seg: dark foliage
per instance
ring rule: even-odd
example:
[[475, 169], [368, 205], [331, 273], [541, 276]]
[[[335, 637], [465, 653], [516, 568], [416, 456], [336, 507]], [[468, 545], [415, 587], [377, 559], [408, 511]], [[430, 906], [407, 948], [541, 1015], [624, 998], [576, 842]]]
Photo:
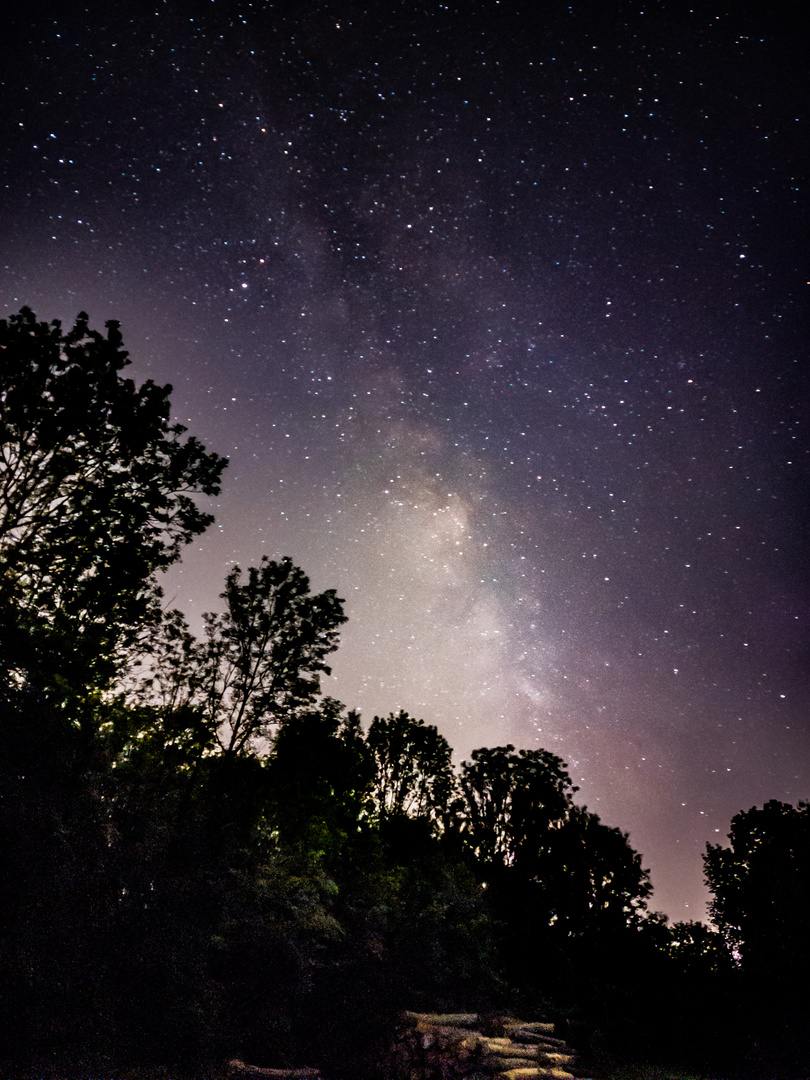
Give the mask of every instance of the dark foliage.
[[739, 981], [736, 988], [739, 1013], [743, 1019], [742, 1040], [752, 1075], [771, 1069], [776, 1075], [799, 1076], [810, 1061], [810, 1031], [806, 1022], [810, 1011], [810, 986], [807, 975], [810, 964], [810, 803], [800, 801], [797, 807], [774, 800], [734, 816], [729, 834], [730, 846], [708, 845], [704, 860], [707, 883], [714, 894], [711, 915], [728, 945], [739, 958]]
[[35, 672], [43, 689], [65, 697], [108, 685], [121, 653], [159, 612], [154, 574], [178, 559], [184, 545], [208, 526], [213, 518], [198, 507], [194, 496], [217, 494], [225, 461], [191, 438], [183, 440], [185, 428], [169, 423], [169, 386], [158, 387], [150, 380], [139, 387], [119, 374], [128, 362], [117, 323], [108, 322], [106, 336], [89, 328], [86, 314], [80, 314], [73, 329], [64, 334], [59, 322], [41, 323], [27, 307], [0, 324], [0, 662], [7, 676], [20, 668]]
[[457, 807], [456, 794], [457, 783], [451, 764], [452, 748], [435, 728], [401, 710], [384, 718], [374, 717], [365, 740], [374, 760], [375, 778], [372, 794], [375, 813], [380, 820], [402, 817], [430, 822], [432, 830], [445, 831]]
[[179, 1075], [215, 1070], [230, 1056], [277, 1066], [312, 1063], [333, 1079], [383, 1077], [386, 1036], [402, 1008], [537, 1014], [560, 1021], [600, 1071], [622, 1050], [670, 1057], [717, 1075], [798, 1077], [810, 1050], [800, 1036], [808, 1012], [810, 807], [770, 803], [733, 819], [730, 848], [710, 847], [705, 859], [718, 931], [696, 923], [675, 925], [646, 911], [650, 877], [624, 834], [577, 804], [565, 764], [549, 751], [481, 748], [455, 773], [449, 745], [436, 728], [401, 711], [362, 729], [359, 718], [319, 692], [345, 616], [333, 590], [312, 596], [306, 575], [287, 558], [227, 575], [222, 614], [206, 616], [206, 639], [197, 642], [179, 612], [160, 613], [155, 576], [210, 519], [193, 499], [217, 491], [224, 462], [168, 422], [169, 390], [120, 378], [126, 359], [115, 323], [104, 338], [80, 319], [68, 334], [24, 311], [0, 326], [0, 910], [0, 1061], [5, 1074], [71, 1077], [119, 1074], [124, 1068], [166, 1066]]
[[249, 567], [245, 583], [238, 565], [228, 574], [221, 598], [226, 603], [223, 613], [205, 613], [205, 641], [196, 641], [179, 611], [168, 612], [144, 649], [146, 655], [141, 670], [130, 678], [131, 698], [152, 703], [159, 723], [172, 726], [178, 713], [187, 722], [195, 717], [194, 732], [177, 733], [189, 750], [208, 751], [214, 747], [227, 755], [262, 752], [282, 724], [312, 708], [320, 694], [320, 675], [331, 673], [324, 659], [338, 646], [338, 628], [346, 621], [341, 600], [332, 589], [312, 596], [307, 576], [287, 558], [277, 562], [264, 558], [258, 567]]

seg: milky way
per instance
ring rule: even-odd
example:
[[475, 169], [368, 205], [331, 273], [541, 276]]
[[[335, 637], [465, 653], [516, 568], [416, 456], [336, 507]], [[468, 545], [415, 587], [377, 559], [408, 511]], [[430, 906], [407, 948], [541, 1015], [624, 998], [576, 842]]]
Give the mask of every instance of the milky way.
[[552, 4], [263, 4], [214, 2], [48, 6], [13, 17], [3, 37], [2, 313], [30, 305], [41, 318], [120, 319], [135, 377], [173, 383], [175, 415], [212, 449], [231, 457], [214, 525], [166, 580], [167, 598], [192, 616], [214, 607], [229, 567], [289, 553], [319, 588], [336, 587], [350, 616], [326, 691], [370, 718], [402, 707], [438, 726], [462, 758], [478, 745], [544, 746], [567, 761], [581, 798], [608, 823], [625, 829], [653, 872], [654, 906], [681, 920], [705, 915], [700, 852], [726, 835], [732, 814], [773, 797], [791, 802], [810, 796], [810, 731], [807, 719], [806, 380], [803, 315], [804, 125], [799, 28], [779, 3], [746, 15], [737, 4]]

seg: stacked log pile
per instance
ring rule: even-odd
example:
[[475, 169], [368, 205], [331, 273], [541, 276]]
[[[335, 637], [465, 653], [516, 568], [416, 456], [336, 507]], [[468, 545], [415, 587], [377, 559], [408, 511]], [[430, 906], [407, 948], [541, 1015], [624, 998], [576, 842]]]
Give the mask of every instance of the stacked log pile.
[[575, 1058], [562, 1039], [555, 1038], [553, 1023], [524, 1023], [515, 1019], [486, 1020], [473, 1014], [428, 1014], [406, 1013], [393, 1050], [392, 1073], [400, 1080], [571, 1080], [572, 1074], [565, 1069], [574, 1063]]
[[[565, 1070], [575, 1062], [575, 1056], [561, 1039], [554, 1037], [554, 1025], [547, 1023], [526, 1023], [510, 1018], [485, 1018], [472, 1014], [437, 1014], [405, 1013], [392, 1048], [386, 1073], [393, 1080], [573, 1080], [572, 1074]], [[286, 1069], [262, 1068], [234, 1059], [228, 1063], [230, 1080], [316, 1080], [320, 1075], [317, 1069], [298, 1068]]]

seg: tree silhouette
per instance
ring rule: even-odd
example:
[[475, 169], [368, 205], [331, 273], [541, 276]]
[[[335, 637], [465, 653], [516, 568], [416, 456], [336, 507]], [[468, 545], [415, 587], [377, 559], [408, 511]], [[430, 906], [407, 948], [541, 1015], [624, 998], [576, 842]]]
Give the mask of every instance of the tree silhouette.
[[381, 819], [403, 816], [426, 819], [439, 824], [445, 822], [450, 811], [456, 786], [451, 760], [452, 751], [449, 744], [434, 726], [412, 717], [403, 710], [386, 718], [374, 717], [366, 737], [366, 743], [373, 756], [376, 768], [376, 778], [372, 795], [375, 811]]
[[580, 806], [572, 806], [568, 812], [564, 823], [553, 837], [552, 851], [545, 877], [549, 907], [566, 932], [590, 935], [615, 931], [638, 925], [652, 890], [648, 871], [643, 868], [641, 857], [629, 844], [628, 835], [617, 828], [604, 825], [597, 815]]
[[807, 972], [810, 961], [810, 921], [807, 902], [810, 895], [810, 803], [800, 801], [796, 807], [773, 799], [760, 808], [754, 807], [733, 817], [729, 834], [730, 846], [708, 845], [704, 858], [705, 879], [714, 896], [709, 906], [711, 916], [738, 960], [737, 1010], [740, 1020], [739, 1037], [750, 1076], [804, 1077], [810, 1056], [810, 1030], [806, 1024], [810, 1008]]
[[796, 984], [804, 980], [810, 959], [810, 921], [807, 904], [810, 893], [810, 803], [800, 802], [796, 807], [772, 799], [760, 809], [754, 807], [733, 817], [729, 835], [730, 847], [708, 844], [704, 864], [707, 883], [713, 894], [710, 910], [712, 918], [738, 955], [743, 969], [758, 980], [778, 978]]
[[227, 575], [224, 594], [225, 608], [222, 613], [205, 615], [205, 641], [199, 642], [189, 631], [184, 617], [176, 611], [168, 614], [153, 641], [144, 676], [134, 681], [134, 691], [145, 696], [167, 720], [181, 712], [198, 716], [221, 752], [230, 755], [258, 751], [290, 717], [312, 710], [320, 691], [320, 675], [331, 672], [324, 659], [338, 647], [338, 628], [346, 621], [342, 602], [333, 589], [312, 596], [308, 578], [288, 557], [276, 562], [264, 558], [258, 567], [249, 567], [245, 581], [238, 566]]
[[177, 560], [184, 545], [206, 528], [213, 518], [197, 506], [194, 496], [217, 494], [226, 462], [192, 438], [182, 439], [186, 428], [169, 423], [169, 386], [158, 387], [150, 380], [139, 387], [119, 374], [128, 362], [117, 323], [108, 321], [106, 337], [88, 326], [87, 314], [80, 313], [73, 329], [64, 334], [59, 322], [41, 323], [27, 307], [0, 324], [0, 622], [7, 680], [16, 668], [41, 669], [53, 693], [55, 686], [105, 686], [114, 672], [117, 651], [132, 640], [146, 619], [157, 617], [159, 592], [154, 574]]
[[571, 805], [571, 794], [577, 790], [571, 784], [562, 759], [542, 749], [515, 751], [514, 745], [477, 749], [472, 752], [472, 760], [462, 764], [460, 781], [464, 799], [464, 817], [462, 828], [468, 846], [474, 853], [485, 875], [487, 868], [519, 867], [524, 873], [531, 874], [547, 844], [550, 830], [561, 825]]
[[313, 596], [307, 576], [288, 557], [227, 574], [221, 614], [207, 614], [200, 641], [178, 611], [161, 614], [156, 577], [211, 520], [194, 498], [217, 493], [225, 462], [169, 421], [169, 387], [137, 386], [120, 374], [127, 361], [116, 322], [101, 336], [82, 314], [68, 333], [25, 310], [0, 324], [0, 696], [4, 734], [0, 764], [0, 1061], [9, 1075], [49, 1075], [71, 1059], [73, 1075], [110, 1075], [118, 1063], [160, 1062], [198, 1076], [229, 1055], [295, 1064], [304, 1046], [336, 1076], [372, 1075], [378, 1027], [402, 1007], [533, 1010], [544, 1000], [560, 1011], [601, 1017], [611, 1030], [646, 1038], [662, 1009], [646, 988], [671, 979], [664, 1010], [707, 1051], [731, 1032], [759, 1075], [799, 1076], [810, 1051], [800, 1034], [810, 1008], [806, 974], [810, 961], [810, 805], [772, 802], [734, 818], [729, 847], [710, 846], [704, 859], [718, 932], [645, 914], [649, 877], [626, 835], [575, 803], [564, 761], [544, 749], [478, 748], [455, 776], [449, 745], [435, 727], [402, 711], [375, 718], [364, 735], [359, 716], [321, 693], [320, 681], [346, 618], [334, 589]]

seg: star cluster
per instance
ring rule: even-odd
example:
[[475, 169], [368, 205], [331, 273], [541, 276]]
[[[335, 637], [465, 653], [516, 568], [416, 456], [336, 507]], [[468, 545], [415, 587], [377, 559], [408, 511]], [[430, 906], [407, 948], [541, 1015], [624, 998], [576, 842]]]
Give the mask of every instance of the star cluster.
[[706, 841], [722, 839], [735, 812], [773, 797], [792, 802], [810, 796], [810, 735], [806, 715], [807, 554], [802, 531], [807, 470], [800, 181], [803, 177], [799, 34], [788, 6], [750, 12], [736, 5], [606, 4], [393, 4], [168, 2], [53, 6], [13, 16], [3, 44], [2, 303], [5, 315], [28, 303], [42, 318], [120, 319], [136, 377], [173, 383], [177, 419], [230, 462], [215, 524], [167, 580], [167, 595], [193, 617], [214, 608], [228, 567], [289, 553], [319, 588], [337, 587], [350, 615], [326, 690], [369, 718], [401, 707], [439, 726], [461, 758], [480, 745], [544, 746], [563, 757], [590, 808], [627, 831], [652, 870], [656, 906], [680, 920], [705, 914], [700, 856]]

